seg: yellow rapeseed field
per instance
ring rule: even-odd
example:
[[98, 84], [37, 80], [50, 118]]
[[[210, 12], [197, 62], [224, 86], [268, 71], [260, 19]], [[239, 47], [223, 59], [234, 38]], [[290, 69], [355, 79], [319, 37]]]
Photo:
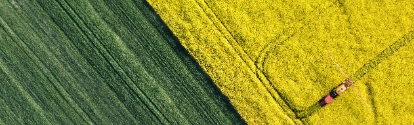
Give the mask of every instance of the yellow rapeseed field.
[[[338, 0], [325, 1], [321, 0], [305, 0], [289, 1], [267, 0], [186, 0], [175, 1], [171, 0], [147, 0], [157, 12], [185, 47], [211, 77], [220, 90], [229, 98], [232, 104], [246, 121], [250, 124], [389, 124], [397, 123], [402, 124], [413, 124], [414, 101], [414, 52], [414, 3], [409, 1], [398, 1], [390, 0], [372, 1], [356, 0], [352, 1]], [[366, 101], [362, 101], [356, 92], [352, 90], [348, 90], [329, 104], [322, 108], [318, 106], [318, 101], [345, 79], [326, 54], [328, 51], [346, 74], [350, 76], [359, 92]]]

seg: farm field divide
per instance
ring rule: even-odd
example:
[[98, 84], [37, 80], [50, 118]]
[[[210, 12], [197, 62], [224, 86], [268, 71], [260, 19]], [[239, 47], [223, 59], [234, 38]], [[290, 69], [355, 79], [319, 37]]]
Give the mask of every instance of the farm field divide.
[[0, 124], [246, 124], [243, 120], [209, 77], [179, 42], [145, 0], [138, 0], [117, 1], [109, 0], [39, 0], [35, 1], [19, 0], [1, 0], [0, 5], [0, 85]]

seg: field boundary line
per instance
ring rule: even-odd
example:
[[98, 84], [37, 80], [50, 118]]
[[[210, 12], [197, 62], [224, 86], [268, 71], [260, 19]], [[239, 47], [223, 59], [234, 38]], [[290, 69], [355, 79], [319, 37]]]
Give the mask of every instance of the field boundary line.
[[[126, 12], [125, 8], [120, 7], [116, 4], [109, 5], [109, 3], [105, 3], [106, 6], [110, 6], [112, 7], [116, 6], [116, 8], [120, 10], [120, 13], [126, 17], [128, 21], [122, 22], [123, 21], [119, 22], [124, 26], [127, 27], [126, 22], [129, 23], [131, 27], [125, 29], [130, 34], [134, 36], [139, 36], [141, 35], [137, 33], [139, 32], [135, 32], [132, 30], [136, 30], [140, 29], [140, 27], [144, 27], [146, 26], [141, 26], [131, 19]], [[117, 60], [121, 60], [122, 59], [117, 59], [111, 54], [107, 51], [107, 47], [102, 43], [100, 42], [95, 43], [100, 47], [104, 49], [101, 51], [106, 51], [115, 63], [116, 63], [121, 71], [125, 73], [122, 73], [129, 78], [132, 83], [133, 83], [137, 82], [133, 80], [135, 78], [131, 78], [131, 74], [124, 71], [125, 67], [122, 67]], [[140, 58], [133, 52], [132, 48], [128, 47], [121, 38], [119, 44], [121, 44], [121, 47], [125, 49], [121, 50], [126, 53], [135, 59], [136, 59]], [[144, 48], [154, 48], [152, 44], [148, 44], [148, 41], [143, 40], [145, 41], [139, 42], [138, 41], [137, 45], [141, 46]], [[137, 8], [137, 12], [139, 16], [143, 15], [144, 12], [141, 10], [139, 8], [136, 4], [131, 4], [131, 6], [133, 6]], [[175, 124], [173, 123], [177, 121], [170, 121], [164, 113], [158, 113], [167, 121], [171, 124]], [[146, 70], [144, 74], [148, 74], [151, 80], [155, 78], [151, 75]], [[117, 34], [115, 30], [110, 27], [109, 28], [112, 32], [118, 36], [118, 32]], [[174, 111], [181, 116], [183, 116], [183, 112], [181, 111]], [[154, 82], [153, 84], [154, 84], [159, 88], [163, 88], [158, 83]], [[154, 55], [149, 57], [153, 60], [157, 60]], [[153, 33], [158, 34], [159, 34], [159, 30], [154, 30], [155, 32]], [[145, 53], [149, 55], [151, 55], [152, 54], [146, 50]], [[154, 104], [154, 107], [161, 112], [158, 107]], [[156, 28], [150, 23], [150, 27], [152, 28]], [[137, 86], [139, 90], [140, 89], [143, 88], [137, 85], [134, 86]], [[162, 74], [167, 75], [166, 73], [162, 72]], [[145, 22], [149, 22], [148, 20], [143, 21]], [[113, 64], [108, 61], [111, 65], [115, 65]], [[134, 60], [138, 62], [141, 60]], [[163, 36], [162, 39], [166, 39]], [[144, 94], [145, 92], [141, 90]], [[164, 64], [159, 64], [162, 65], [166, 65]], [[164, 61], [160, 61], [158, 62], [162, 62]], [[154, 103], [153, 101], [150, 102]], [[142, 66], [141, 63], [140, 66]], [[144, 47], [147, 46], [149, 47]], [[177, 105], [172, 105], [175, 106]]]
[[297, 122], [294, 118], [294, 113], [291, 109], [287, 109], [285, 102], [279, 96], [278, 92], [273, 89], [268, 89], [273, 87], [270, 87], [272, 86], [263, 80], [268, 80], [259, 77], [264, 75], [257, 69], [257, 67], [254, 63], [254, 62], [250, 57], [244, 50], [244, 49], [240, 47], [240, 45], [236, 42], [234, 38], [229, 31], [224, 25], [221, 20], [218, 19], [218, 18], [208, 5], [206, 4], [204, 0], [197, 2], [196, 2], [203, 10], [206, 15], [213, 23], [217, 30], [223, 34], [228, 42], [235, 51], [240, 58], [240, 59], [244, 61], [245, 63], [249, 68], [251, 72], [254, 77], [252, 78], [257, 78], [268, 92], [275, 102], [280, 105], [281, 108], [286, 114], [293, 122]]

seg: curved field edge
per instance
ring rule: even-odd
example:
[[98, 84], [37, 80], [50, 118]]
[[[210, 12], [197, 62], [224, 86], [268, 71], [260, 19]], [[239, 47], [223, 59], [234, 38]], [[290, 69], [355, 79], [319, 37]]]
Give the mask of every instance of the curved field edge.
[[86, 1], [78, 0], [69, 0], [17, 1], [12, 0], [0, 2], [0, 82], [2, 86], [0, 90], [1, 124], [150, 124], [244, 124], [244, 122], [230, 104], [195, 61], [187, 52], [145, 1], [141, 0], [120, 2], [95, 0]]

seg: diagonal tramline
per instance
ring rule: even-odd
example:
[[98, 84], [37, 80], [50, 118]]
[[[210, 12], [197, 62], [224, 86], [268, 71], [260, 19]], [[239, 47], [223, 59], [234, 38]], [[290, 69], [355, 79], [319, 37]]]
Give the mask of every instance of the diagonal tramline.
[[327, 53], [327, 54], [330, 59], [335, 65], [337, 68], [346, 79], [346, 81], [341, 82], [341, 83], [338, 87], [334, 89], [328, 94], [319, 101], [319, 105], [322, 107], [329, 103], [336, 97], [339, 95], [340, 95], [351, 86], [355, 89], [354, 90], [358, 95], [361, 99], [362, 103], [363, 101], [365, 105], [370, 112], [373, 113], [372, 109], [370, 107], [366, 102], [365, 100], [361, 95], [355, 86], [353, 82], [349, 76], [345, 74], [341, 68], [333, 59], [329, 53]]
[[[365, 63], [363, 67], [360, 68], [350, 77], [347, 78], [353, 78], [353, 81], [351, 82], [355, 82], [358, 80], [371, 70], [377, 66], [379, 64], [385, 59], [392, 55], [396, 52], [402, 47], [406, 46], [407, 44], [411, 42], [414, 37], [414, 31], [409, 31], [409, 32], [389, 46], [389, 47], [385, 49], [378, 55], [374, 58], [369, 61], [370, 62]], [[295, 112], [296, 113], [296, 117], [301, 119], [311, 115], [315, 112], [321, 108], [322, 108], [318, 102], [310, 107], [307, 108], [307, 109]], [[359, 93], [357, 89], [353, 90], [357, 92], [360, 97], [362, 97]], [[368, 109], [372, 112], [373, 112], [370, 108]]]

